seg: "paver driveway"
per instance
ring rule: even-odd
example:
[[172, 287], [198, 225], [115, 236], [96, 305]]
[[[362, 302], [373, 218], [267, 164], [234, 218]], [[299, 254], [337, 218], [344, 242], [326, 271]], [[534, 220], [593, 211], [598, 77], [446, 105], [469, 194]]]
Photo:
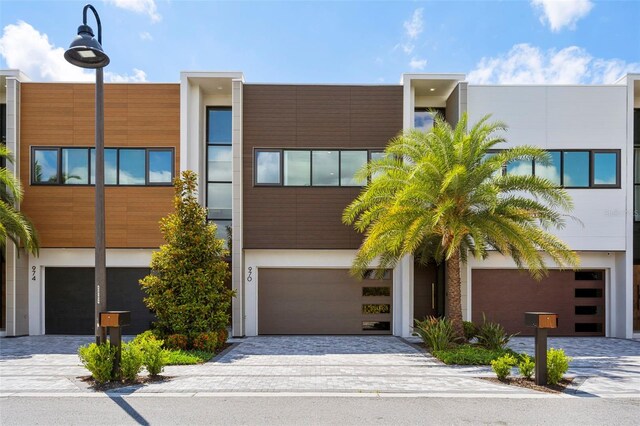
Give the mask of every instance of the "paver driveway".
[[[428, 354], [403, 340], [392, 336], [262, 336], [233, 340], [234, 346], [214, 361], [200, 365], [167, 367], [164, 374], [171, 377], [169, 381], [119, 389], [122, 394], [163, 393], [244, 392], [327, 392], [356, 393], [415, 393], [471, 395], [534, 395], [534, 391], [495, 384], [476, 378], [480, 376], [494, 376], [489, 367], [456, 367], [444, 366]], [[92, 341], [92, 337], [34, 336], [11, 339], [0, 339], [0, 394], [28, 392], [54, 392], [77, 393], [90, 392], [86, 384], [77, 378], [88, 374], [74, 354], [78, 345]], [[551, 339], [549, 346], [563, 347], [574, 360], [570, 373], [578, 377], [576, 388], [583, 395], [605, 395], [640, 396], [640, 341], [599, 338]], [[532, 353], [533, 338], [515, 338], [511, 344], [514, 349]]]

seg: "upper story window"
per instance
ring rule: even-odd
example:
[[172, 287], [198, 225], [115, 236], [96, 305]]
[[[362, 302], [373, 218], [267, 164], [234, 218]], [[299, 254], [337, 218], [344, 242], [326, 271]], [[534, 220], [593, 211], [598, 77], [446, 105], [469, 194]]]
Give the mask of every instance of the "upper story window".
[[232, 224], [232, 108], [227, 106], [209, 106], [206, 110], [207, 114], [206, 131], [207, 157], [206, 180], [206, 193], [207, 218], [217, 224], [217, 238], [227, 239], [227, 230]]
[[547, 165], [530, 160], [520, 160], [511, 162], [503, 168], [503, 174], [512, 175], [534, 175], [546, 178], [559, 186], [567, 188], [620, 188], [620, 150], [555, 150], [549, 151], [550, 161]]
[[307, 186], [332, 187], [365, 186], [366, 180], [357, 180], [355, 175], [368, 161], [380, 158], [384, 152], [363, 150], [337, 150], [333, 149], [303, 150], [269, 149], [255, 149], [255, 160], [254, 179], [256, 185], [277, 186]]
[[[105, 185], [135, 186], [171, 185], [174, 177], [174, 148], [105, 148]], [[33, 147], [31, 159], [31, 182], [35, 185], [95, 185], [95, 148], [63, 147]]]
[[433, 126], [434, 122], [434, 114], [440, 114], [443, 118], [445, 115], [445, 108], [416, 108], [414, 111], [414, 127], [416, 130], [427, 131], [431, 130]]

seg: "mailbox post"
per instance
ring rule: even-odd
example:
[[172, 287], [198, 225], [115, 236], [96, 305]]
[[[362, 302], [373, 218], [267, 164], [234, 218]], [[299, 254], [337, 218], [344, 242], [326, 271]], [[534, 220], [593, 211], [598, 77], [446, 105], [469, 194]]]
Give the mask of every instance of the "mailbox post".
[[121, 358], [121, 338], [122, 336], [121, 327], [130, 325], [131, 315], [130, 311], [107, 311], [100, 313], [100, 326], [102, 330], [102, 334], [106, 336], [106, 330], [108, 330], [110, 343], [111, 345], [116, 347], [116, 354], [113, 366], [113, 372], [114, 376], [119, 370]]
[[530, 326], [535, 328], [535, 383], [538, 385], [547, 385], [547, 337], [548, 329], [553, 329], [557, 328], [558, 320], [558, 315], [554, 313], [544, 312], [525, 312], [525, 325]]

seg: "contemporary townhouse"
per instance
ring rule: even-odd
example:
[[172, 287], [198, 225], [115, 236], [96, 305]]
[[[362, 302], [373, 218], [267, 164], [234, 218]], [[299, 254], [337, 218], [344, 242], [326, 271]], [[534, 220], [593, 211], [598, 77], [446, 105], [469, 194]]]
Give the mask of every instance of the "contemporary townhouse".
[[[245, 83], [242, 73], [183, 72], [179, 84], [107, 84], [105, 90], [108, 302], [111, 309], [131, 309], [134, 323], [127, 332], [135, 333], [148, 327], [153, 315], [145, 308], [137, 280], [148, 273], [151, 254], [162, 242], [157, 221], [171, 210], [172, 196], [171, 180], [180, 170], [193, 169], [200, 177], [200, 200], [223, 238], [231, 238], [232, 286], [237, 292], [232, 309], [232, 331], [235, 336], [266, 334], [377, 334], [410, 335], [414, 318], [443, 314], [446, 279], [442, 266], [416, 264], [409, 256], [378, 280], [373, 274], [358, 282], [347, 273], [362, 236], [340, 222], [342, 212], [366, 184], [353, 175], [363, 164], [381, 155], [390, 138], [411, 127], [427, 129], [433, 124], [429, 112], [436, 109], [453, 125], [465, 111], [474, 122], [487, 113], [509, 125], [509, 145], [537, 145], [551, 152], [552, 166], [523, 162], [505, 165], [504, 173], [543, 175], [568, 190], [575, 202], [574, 215], [558, 233], [583, 259], [579, 271], [552, 269], [540, 283], [517, 270], [513, 262], [494, 253], [482, 261], [471, 259], [462, 270], [464, 317], [481, 322], [483, 314], [503, 324], [511, 332], [531, 333], [523, 325], [524, 311], [554, 311], [560, 315], [558, 335], [630, 337], [640, 331], [640, 253], [633, 249], [637, 215], [633, 199], [640, 177], [635, 175], [635, 145], [640, 145], [640, 75], [629, 75], [615, 84], [598, 86], [480, 86], [468, 84], [462, 74], [405, 74], [398, 85], [301, 85]], [[24, 182], [25, 196], [21, 209], [35, 222], [43, 242], [40, 257], [21, 255], [8, 245], [3, 256], [2, 324], [6, 335], [43, 334], [91, 334], [93, 313], [93, 84], [33, 83], [16, 70], [2, 74], [3, 134], [19, 161], [10, 170]]]

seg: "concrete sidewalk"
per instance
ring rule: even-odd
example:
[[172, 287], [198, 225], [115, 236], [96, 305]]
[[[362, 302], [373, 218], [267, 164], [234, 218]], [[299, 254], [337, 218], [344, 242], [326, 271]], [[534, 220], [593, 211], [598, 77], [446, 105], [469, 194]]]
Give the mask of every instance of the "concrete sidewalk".
[[[122, 395], [282, 392], [291, 393], [390, 394], [525, 397], [558, 397], [522, 388], [492, 383], [478, 378], [495, 376], [489, 367], [459, 367], [445, 366], [428, 354], [404, 340], [389, 336], [275, 336], [235, 339], [232, 348], [211, 362], [198, 366], [168, 366], [163, 374], [172, 378], [159, 383], [121, 388], [113, 392]], [[0, 339], [0, 394], [54, 393], [86, 395], [93, 392], [79, 377], [88, 375], [75, 353], [78, 346], [92, 341], [92, 336], [33, 336]], [[615, 397], [640, 397], [640, 341], [600, 338], [551, 338], [548, 346], [563, 348], [574, 360], [569, 374], [576, 377], [575, 385], [565, 395]], [[515, 350], [533, 353], [533, 338], [515, 338], [511, 344]]]

